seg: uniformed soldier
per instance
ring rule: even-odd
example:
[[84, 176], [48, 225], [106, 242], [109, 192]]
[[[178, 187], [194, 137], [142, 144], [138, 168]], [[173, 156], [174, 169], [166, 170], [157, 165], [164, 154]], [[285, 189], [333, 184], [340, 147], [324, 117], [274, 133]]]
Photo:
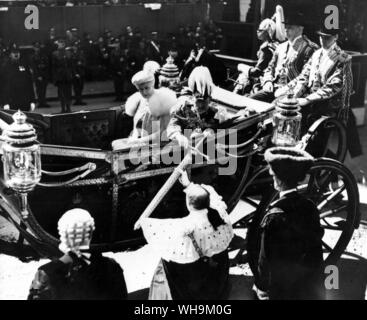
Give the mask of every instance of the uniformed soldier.
[[36, 89], [37, 96], [38, 102], [38, 108], [51, 108], [46, 102], [46, 91], [50, 76], [50, 63], [49, 58], [46, 52], [44, 47], [38, 42], [34, 42], [34, 53], [31, 58], [31, 68], [33, 73], [33, 77]]
[[339, 30], [322, 27], [318, 33], [320, 40], [321, 48], [315, 52], [304, 67], [300, 75], [283, 88], [279, 89], [275, 94], [277, 96], [284, 94], [292, 87], [302, 109], [303, 119], [303, 131], [305, 131], [314, 121], [322, 116], [329, 116], [339, 120], [347, 127], [348, 145], [349, 150], [352, 156], [359, 156], [362, 152], [359, 137], [354, 121], [354, 117], [350, 109], [350, 97], [353, 87], [352, 69], [351, 68], [352, 60], [351, 56], [341, 49], [337, 43]]
[[105, 44], [103, 37], [99, 37], [95, 45], [95, 49], [99, 67], [100, 67], [102, 72], [99, 73], [102, 74], [102, 78], [105, 77], [109, 68], [109, 62], [110, 60], [108, 48]]
[[31, 71], [29, 67], [23, 63], [22, 63], [19, 49], [14, 45], [10, 50], [10, 59], [5, 65], [3, 71], [3, 98], [4, 109], [12, 109], [16, 110], [19, 109], [23, 111], [33, 111], [35, 108], [35, 96], [34, 91]]
[[60, 100], [62, 113], [71, 112], [72, 89], [73, 73], [74, 73], [73, 69], [72, 50], [70, 47], [66, 47], [64, 38], [60, 38], [57, 42], [58, 48], [53, 54], [52, 59], [53, 77], [53, 81], [55, 85], [58, 89], [58, 96]]
[[124, 56], [124, 52], [120, 47], [120, 45], [116, 43], [113, 46], [111, 53], [110, 67], [111, 69], [115, 92], [115, 101], [123, 101], [124, 87], [124, 82], [126, 75], [126, 57]]
[[264, 73], [262, 90], [250, 96], [251, 98], [267, 102], [272, 102], [275, 98], [274, 93], [276, 89], [287, 84], [301, 73], [302, 69], [313, 53], [318, 47], [315, 43], [311, 42], [303, 33], [304, 26], [302, 26], [304, 19], [302, 13], [293, 13], [295, 14], [290, 14], [285, 17], [285, 28], [287, 41], [279, 45], [275, 51], [273, 57]]
[[80, 47], [74, 45], [73, 50], [73, 55], [72, 59], [73, 63], [73, 87], [74, 91], [75, 101], [74, 105], [79, 105], [83, 106], [88, 104], [84, 102], [82, 100], [82, 92], [84, 87], [86, 68], [86, 60], [84, 54], [84, 53]]

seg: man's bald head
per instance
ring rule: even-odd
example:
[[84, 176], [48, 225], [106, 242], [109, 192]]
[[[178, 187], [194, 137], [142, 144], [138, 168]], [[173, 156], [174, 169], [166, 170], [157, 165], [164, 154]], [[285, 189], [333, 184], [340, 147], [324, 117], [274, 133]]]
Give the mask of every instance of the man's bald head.
[[199, 185], [195, 184], [191, 185], [190, 185], [186, 193], [186, 197], [187, 205], [193, 208], [193, 209], [200, 210], [205, 209], [209, 207], [209, 193], [203, 188]]

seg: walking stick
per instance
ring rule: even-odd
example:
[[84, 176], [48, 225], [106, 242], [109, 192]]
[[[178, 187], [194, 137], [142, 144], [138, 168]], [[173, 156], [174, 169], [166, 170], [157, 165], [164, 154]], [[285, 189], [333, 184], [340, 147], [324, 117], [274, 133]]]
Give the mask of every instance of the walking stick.
[[[188, 149], [190, 150], [181, 162], [174, 170], [170, 176], [146, 208], [137, 221], [134, 226], [134, 230], [140, 229], [141, 225], [141, 221], [145, 218], [149, 217], [161, 202], [165, 196], [169, 191], [177, 180], [181, 175], [181, 174], [192, 161], [192, 149]], [[207, 136], [204, 133], [204, 137], [199, 141], [195, 147], [196, 149], [200, 147], [203, 143]]]

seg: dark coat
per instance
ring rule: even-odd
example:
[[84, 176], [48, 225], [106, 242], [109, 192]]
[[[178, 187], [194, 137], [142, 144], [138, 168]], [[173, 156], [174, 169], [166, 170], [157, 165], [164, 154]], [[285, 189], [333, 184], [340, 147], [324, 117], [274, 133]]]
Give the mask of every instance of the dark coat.
[[50, 67], [50, 63], [48, 55], [45, 53], [40, 52], [40, 53], [32, 55], [31, 60], [31, 69], [32, 67], [33, 75], [34, 79], [38, 79], [40, 77], [44, 80], [49, 80], [51, 73]]
[[284, 196], [273, 205], [263, 219], [261, 224], [260, 231], [261, 243], [258, 264], [258, 269], [259, 279], [257, 285], [262, 291], [266, 291], [271, 299], [324, 299], [324, 294], [322, 240], [323, 234], [323, 230], [320, 225], [319, 218], [319, 211], [313, 202], [300, 195], [295, 191]]
[[71, 265], [66, 264], [59, 260], [52, 261], [44, 265], [39, 268], [31, 285], [28, 300], [119, 300], [127, 298], [127, 292], [126, 285], [122, 269], [118, 263], [112, 259], [105, 257], [100, 254], [92, 254], [89, 265], [85, 260], [77, 257], [72, 253], [73, 261]]
[[74, 72], [72, 56], [67, 56], [67, 54], [65, 50], [57, 50], [52, 54], [53, 81], [56, 86], [63, 84], [72, 83], [73, 76]]
[[35, 97], [32, 79], [32, 75], [29, 68], [23, 64], [15, 63], [9, 61], [5, 66], [3, 70], [3, 89], [2, 102], [4, 105], [9, 104], [11, 109], [19, 109], [23, 111], [29, 111], [30, 107], [30, 103], [35, 102]]

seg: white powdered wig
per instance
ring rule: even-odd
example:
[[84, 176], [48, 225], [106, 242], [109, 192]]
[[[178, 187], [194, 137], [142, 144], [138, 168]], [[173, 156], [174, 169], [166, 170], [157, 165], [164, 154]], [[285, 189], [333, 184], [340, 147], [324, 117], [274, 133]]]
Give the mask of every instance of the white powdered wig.
[[79, 255], [81, 249], [89, 249], [90, 243], [95, 226], [94, 220], [91, 216], [88, 211], [79, 208], [75, 208], [66, 212], [58, 221], [58, 228], [61, 244], [60, 242], [59, 248], [62, 252], [66, 253], [71, 251]]

